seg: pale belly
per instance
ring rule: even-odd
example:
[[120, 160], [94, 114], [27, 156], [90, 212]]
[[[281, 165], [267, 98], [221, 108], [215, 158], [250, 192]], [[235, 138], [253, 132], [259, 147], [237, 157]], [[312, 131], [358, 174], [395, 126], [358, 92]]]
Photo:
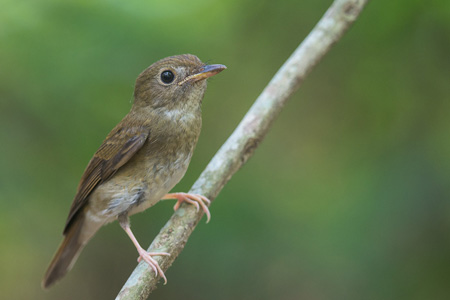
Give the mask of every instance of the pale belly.
[[90, 211], [95, 211], [95, 215], [90, 216], [94, 219], [102, 220], [105, 224], [116, 220], [119, 215], [132, 215], [142, 211], [154, 205], [162, 199], [181, 179], [184, 175], [191, 159], [191, 155], [181, 155], [172, 161], [163, 165], [159, 164], [154, 161], [147, 161], [145, 166], [133, 167], [125, 168], [117, 173], [108, 181], [102, 184], [91, 194], [88, 206], [97, 203], [96, 207]]

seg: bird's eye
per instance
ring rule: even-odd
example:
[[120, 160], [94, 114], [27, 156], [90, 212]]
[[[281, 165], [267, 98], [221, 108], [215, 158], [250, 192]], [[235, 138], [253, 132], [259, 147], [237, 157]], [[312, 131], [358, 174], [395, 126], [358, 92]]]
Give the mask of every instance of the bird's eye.
[[173, 82], [175, 77], [175, 76], [172, 71], [168, 70], [166, 70], [161, 73], [161, 81], [166, 84], [169, 84]]

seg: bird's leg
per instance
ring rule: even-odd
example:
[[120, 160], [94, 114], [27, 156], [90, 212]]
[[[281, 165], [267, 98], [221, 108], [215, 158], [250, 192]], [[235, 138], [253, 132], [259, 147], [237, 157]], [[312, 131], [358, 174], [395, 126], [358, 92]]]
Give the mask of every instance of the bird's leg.
[[139, 254], [138, 261], [139, 262], [143, 259], [154, 271], [156, 276], [159, 274], [164, 280], [164, 284], [168, 283], [167, 282], [166, 276], [160, 267], [157, 261], [152, 258], [152, 256], [168, 256], [171, 254], [164, 252], [148, 252], [142, 248], [132, 232], [130, 227], [130, 223], [128, 217], [121, 215], [119, 218], [119, 222], [121, 226], [130, 238], [137, 250]]
[[195, 205], [197, 209], [198, 212], [199, 210], [199, 206], [201, 206], [202, 210], [203, 210], [207, 217], [207, 223], [210, 221], [211, 215], [209, 210], [208, 207], [211, 202], [209, 199], [204, 196], [198, 194], [180, 193], [170, 193], [165, 195], [162, 199], [163, 200], [170, 199], [174, 199], [178, 200], [174, 207], [175, 212], [179, 207], [182, 202], [186, 202]]

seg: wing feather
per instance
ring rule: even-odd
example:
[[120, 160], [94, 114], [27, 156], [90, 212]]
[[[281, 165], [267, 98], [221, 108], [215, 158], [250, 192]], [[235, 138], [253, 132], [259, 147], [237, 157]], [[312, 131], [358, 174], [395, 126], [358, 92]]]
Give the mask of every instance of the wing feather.
[[75, 215], [87, 202], [89, 196], [98, 185], [106, 181], [114, 175], [117, 170], [128, 162], [143, 146], [149, 134], [144, 128], [122, 128], [118, 126], [110, 133], [94, 155], [83, 174], [70, 210], [63, 233], [66, 233]]

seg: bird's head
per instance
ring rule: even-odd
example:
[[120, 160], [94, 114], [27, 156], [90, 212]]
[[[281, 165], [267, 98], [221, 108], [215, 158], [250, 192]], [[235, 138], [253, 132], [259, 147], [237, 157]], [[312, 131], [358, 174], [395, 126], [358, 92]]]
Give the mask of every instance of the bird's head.
[[145, 107], [153, 109], [200, 109], [202, 99], [207, 85], [205, 80], [227, 68], [223, 65], [218, 64], [212, 65], [207, 65], [194, 55], [188, 54], [184, 54], [165, 58], [156, 62], [150, 66], [140, 74], [136, 81], [134, 96], [135, 99], [134, 106]]

